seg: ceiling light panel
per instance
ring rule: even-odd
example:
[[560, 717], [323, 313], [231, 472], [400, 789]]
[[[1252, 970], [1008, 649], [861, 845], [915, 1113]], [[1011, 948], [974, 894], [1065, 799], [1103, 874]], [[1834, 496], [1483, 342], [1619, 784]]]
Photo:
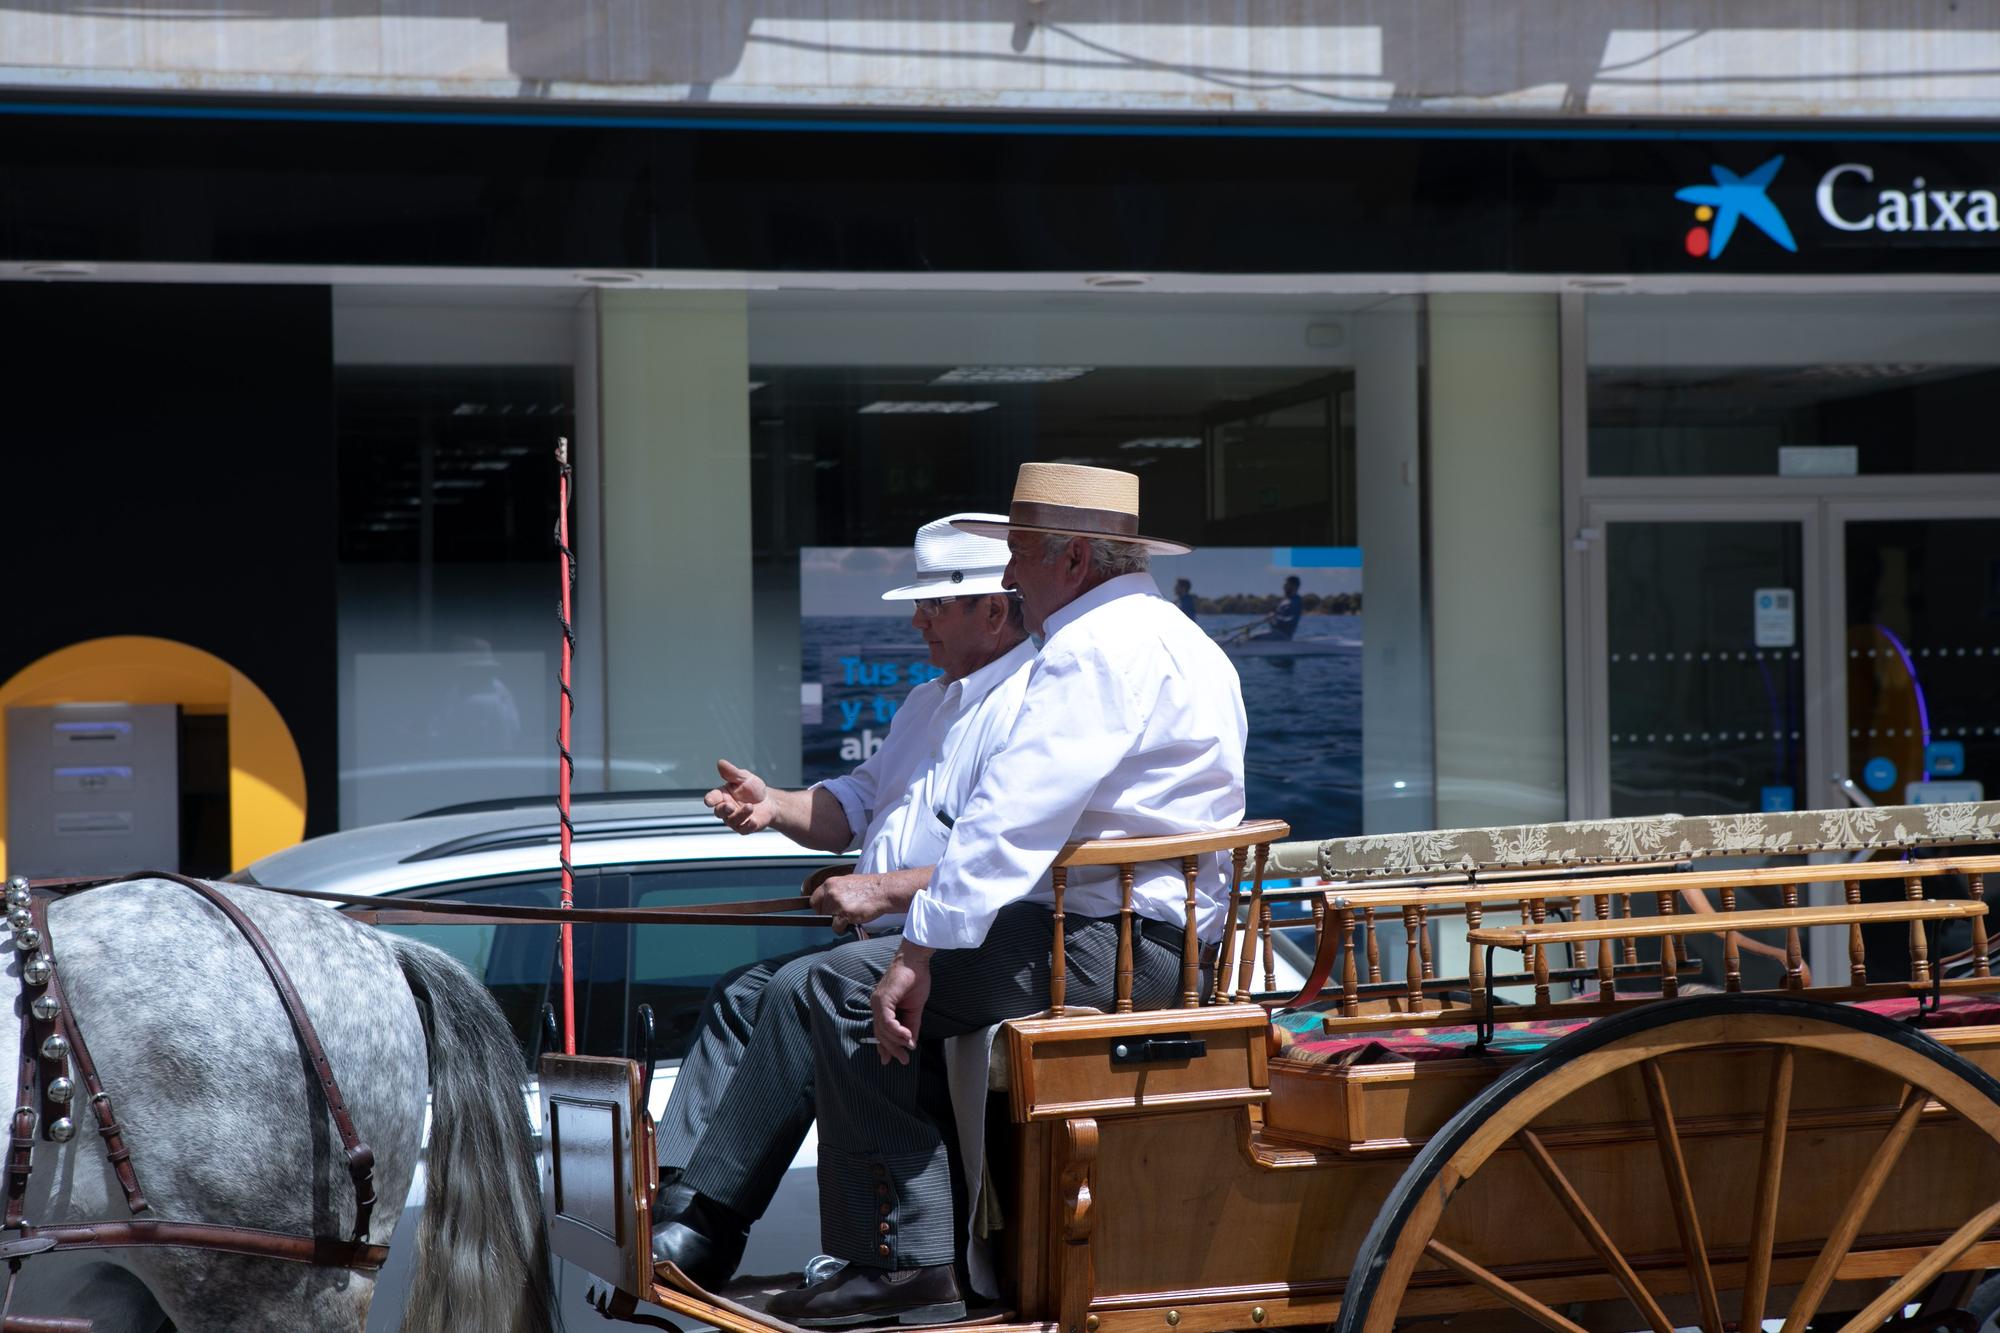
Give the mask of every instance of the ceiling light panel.
[[932, 383], [940, 385], [961, 384], [1040, 384], [1062, 382], [1077, 379], [1094, 369], [1087, 366], [971, 366], [954, 368], [938, 376]]
[[1182, 436], [1178, 437], [1145, 437], [1128, 440], [1117, 446], [1122, 450], [1187, 450], [1199, 448], [1203, 442], [1202, 438], [1197, 436]]
[[958, 400], [919, 400], [915, 401], [879, 400], [863, 406], [858, 411], [862, 414], [954, 415], [972, 414], [995, 408], [998, 404], [992, 401]]

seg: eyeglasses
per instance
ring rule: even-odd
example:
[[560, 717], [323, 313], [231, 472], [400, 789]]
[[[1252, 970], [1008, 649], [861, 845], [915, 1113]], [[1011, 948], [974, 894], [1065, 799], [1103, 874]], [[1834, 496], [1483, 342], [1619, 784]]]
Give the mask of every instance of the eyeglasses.
[[[916, 612], [926, 617], [934, 617], [944, 605], [963, 600], [972, 600], [979, 597], [994, 595], [989, 593], [973, 593], [914, 599], [913, 605]], [[1000, 594], [1012, 601], [1019, 601], [1018, 591], [1008, 590]]]

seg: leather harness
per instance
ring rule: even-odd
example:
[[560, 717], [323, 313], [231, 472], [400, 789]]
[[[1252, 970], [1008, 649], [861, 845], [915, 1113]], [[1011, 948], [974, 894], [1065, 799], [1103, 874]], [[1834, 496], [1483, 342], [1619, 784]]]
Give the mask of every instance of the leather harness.
[[[118, 878], [39, 882], [30, 888], [31, 935], [17, 930], [15, 944], [22, 952], [23, 1015], [16, 1101], [6, 1153], [6, 1206], [0, 1229], [0, 1256], [14, 1273], [27, 1256], [57, 1250], [172, 1246], [368, 1271], [382, 1267], [389, 1249], [365, 1241], [375, 1200], [372, 1151], [359, 1136], [323, 1047], [283, 963], [261, 931], [238, 906], [213, 885], [170, 872], [148, 871]], [[215, 907], [245, 939], [270, 977], [310, 1063], [343, 1145], [358, 1204], [351, 1237], [288, 1234], [247, 1227], [152, 1218], [108, 1094], [60, 985], [46, 911], [52, 899], [108, 885], [158, 878], [181, 885]], [[575, 922], [825, 925], [831, 918], [801, 911], [802, 897], [692, 905], [676, 909], [556, 909], [432, 900], [386, 908], [379, 898], [338, 892], [251, 885], [262, 892], [362, 907], [349, 915], [374, 925], [443, 918], [472, 923], [513, 924]], [[67, 1121], [76, 1090], [59, 1099], [49, 1093], [73, 1063], [131, 1215], [129, 1220], [39, 1226], [25, 1217], [36, 1137], [61, 1141], [50, 1127]], [[8, 1301], [0, 1297], [0, 1322], [9, 1332], [30, 1327], [4, 1312]]]
[[[214, 906], [245, 939], [270, 977], [311, 1066], [342, 1142], [358, 1208], [350, 1238], [282, 1233], [257, 1228], [153, 1219], [102, 1080], [59, 980], [46, 909], [54, 897], [125, 880], [95, 881], [30, 889], [30, 927], [16, 932], [16, 947], [23, 952], [21, 1050], [6, 1161], [6, 1206], [0, 1229], [0, 1257], [16, 1272], [23, 1258], [48, 1251], [164, 1246], [199, 1249], [369, 1271], [381, 1268], [389, 1249], [365, 1241], [375, 1198], [372, 1179], [373, 1153], [359, 1136], [321, 1042], [287, 972], [264, 935], [240, 908], [212, 885], [174, 874], [151, 872], [130, 879], [166, 879], [183, 886]], [[39, 1226], [25, 1216], [36, 1140], [66, 1141], [74, 1131], [69, 1111], [79, 1092], [66, 1072], [74, 1067], [132, 1217], [124, 1220]]]

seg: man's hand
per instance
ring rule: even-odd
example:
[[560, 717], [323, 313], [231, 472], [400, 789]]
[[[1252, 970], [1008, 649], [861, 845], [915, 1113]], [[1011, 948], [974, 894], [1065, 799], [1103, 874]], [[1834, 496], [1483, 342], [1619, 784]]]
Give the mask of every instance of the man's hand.
[[843, 875], [829, 877], [816, 888], [809, 901], [814, 911], [832, 917], [832, 928], [838, 935], [885, 915], [905, 910], [917, 891], [927, 883], [930, 870], [925, 868], [880, 874]]
[[930, 962], [932, 950], [906, 941], [902, 943], [882, 978], [878, 981], [871, 998], [873, 1026], [881, 1062], [885, 1065], [892, 1060], [907, 1065], [917, 1040], [922, 1014], [931, 985]]
[[729, 827], [742, 835], [757, 832], [770, 826], [776, 813], [767, 784], [760, 777], [725, 760], [718, 760], [717, 765], [723, 785], [706, 793], [704, 803]]

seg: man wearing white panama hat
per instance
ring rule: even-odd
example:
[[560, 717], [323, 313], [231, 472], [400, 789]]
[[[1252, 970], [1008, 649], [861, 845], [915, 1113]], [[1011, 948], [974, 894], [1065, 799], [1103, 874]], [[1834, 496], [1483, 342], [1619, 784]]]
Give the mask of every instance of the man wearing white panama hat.
[[[1028, 627], [1044, 635], [1012, 731], [988, 765], [926, 887], [911, 900], [901, 939], [850, 942], [810, 964], [812, 1038], [817, 1057], [822, 1245], [848, 1266], [826, 1281], [774, 1297], [769, 1314], [805, 1327], [944, 1320], [964, 1314], [954, 1267], [951, 1186], [944, 1136], [918, 1097], [918, 1035], [953, 1037], [1046, 1007], [1052, 943], [1050, 865], [1066, 840], [1230, 828], [1243, 818], [1246, 721], [1236, 669], [1208, 636], [1160, 594], [1146, 568], [1151, 553], [1185, 553], [1186, 545], [1139, 534], [1137, 476], [1075, 465], [1031, 463], [1021, 466], [1008, 520], [960, 519], [966, 532], [1007, 538], [1012, 553], [1005, 582], [1021, 594]], [[1108, 1009], [1111, 1004], [1120, 891], [1113, 871], [1071, 871], [1065, 899], [1069, 1002]], [[1141, 1008], [1168, 1003], [1178, 989], [1184, 887], [1175, 866], [1141, 866], [1134, 883], [1133, 1000]], [[1227, 873], [1222, 856], [1211, 856], [1197, 885], [1199, 935], [1211, 944], [1220, 936]]]
[[[1002, 588], [1006, 546], [953, 527], [954, 521], [995, 520], [998, 515], [956, 514], [925, 525], [915, 536], [916, 580], [881, 594], [884, 601], [906, 602], [942, 676], [913, 688], [896, 713], [881, 748], [849, 774], [800, 791], [780, 791], [726, 760], [718, 762], [722, 783], [705, 801], [728, 826], [743, 834], [772, 827], [804, 845], [826, 851], [861, 848], [854, 873], [828, 879], [813, 893], [813, 907], [834, 917], [837, 933], [865, 924], [878, 934], [894, 931], [910, 898], [924, 886], [988, 760], [1010, 730], [1033, 656], [1018, 600]], [[726, 974], [714, 987], [659, 1126], [659, 1161], [666, 1179], [652, 1239], [655, 1261], [670, 1260], [704, 1287], [719, 1288], [739, 1261], [749, 1224], [764, 1213], [814, 1117], [805, 984], [811, 962], [828, 944]]]

